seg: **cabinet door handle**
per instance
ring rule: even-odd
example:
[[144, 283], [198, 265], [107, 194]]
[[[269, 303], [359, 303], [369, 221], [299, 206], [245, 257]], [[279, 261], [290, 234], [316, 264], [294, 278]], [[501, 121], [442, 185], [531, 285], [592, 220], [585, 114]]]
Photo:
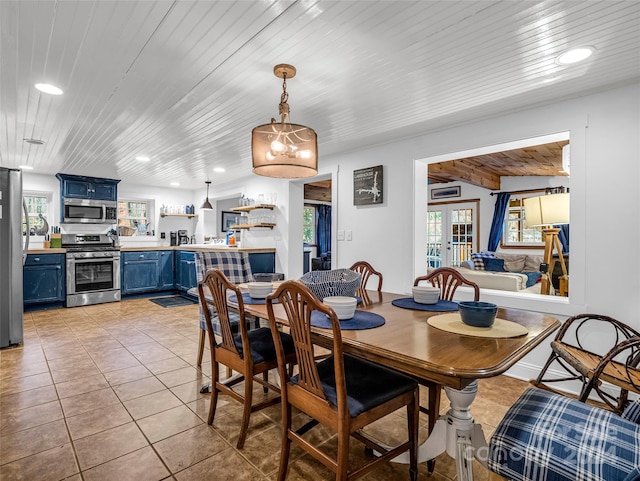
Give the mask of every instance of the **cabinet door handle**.
[[38, 262], [41, 260], [39, 259], [41, 258], [37, 257], [33, 259], [35, 263], [36, 262]]

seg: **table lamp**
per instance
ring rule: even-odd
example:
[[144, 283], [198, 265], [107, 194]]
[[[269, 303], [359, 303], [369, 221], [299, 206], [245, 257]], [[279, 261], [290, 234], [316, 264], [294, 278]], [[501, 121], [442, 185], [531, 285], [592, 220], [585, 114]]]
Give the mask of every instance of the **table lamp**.
[[[562, 253], [562, 247], [558, 235], [561, 229], [553, 226], [556, 225], [569, 223], [570, 208], [569, 193], [561, 193], [527, 198], [524, 199], [525, 220], [527, 227], [538, 226], [543, 226], [542, 230], [545, 244], [544, 253], [544, 261], [549, 267], [549, 271], [552, 271], [553, 263], [553, 249], [555, 245], [557, 251], [562, 269], [562, 275], [566, 277], [567, 273], [566, 267]], [[550, 278], [548, 273], [542, 278], [541, 293], [548, 296], [550, 289]]]

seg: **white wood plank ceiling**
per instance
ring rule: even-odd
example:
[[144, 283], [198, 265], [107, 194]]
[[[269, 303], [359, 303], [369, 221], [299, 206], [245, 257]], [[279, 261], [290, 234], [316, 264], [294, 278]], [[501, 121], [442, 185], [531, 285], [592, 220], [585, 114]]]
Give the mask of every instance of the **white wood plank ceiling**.
[[[115, 178], [146, 185], [167, 187], [170, 181], [178, 181], [183, 188], [200, 188], [208, 177], [215, 186], [251, 174], [250, 129], [277, 116], [282, 82], [272, 74], [274, 64], [291, 63], [299, 74], [287, 82], [292, 121], [313, 127], [318, 135], [320, 164], [324, 155], [405, 138], [452, 125], [637, 81], [640, 77], [640, 1], [314, 1], [310, 0], [214, 1], [1, 1], [0, 6], [0, 166], [30, 165], [35, 173], [65, 172]], [[561, 67], [554, 58], [569, 47], [594, 45], [596, 54], [581, 64]], [[62, 96], [45, 95], [33, 87], [38, 81], [51, 83], [65, 90]], [[46, 143], [37, 147], [22, 139], [40, 139]], [[134, 161], [139, 154], [151, 157], [150, 163]], [[226, 168], [225, 174], [214, 173], [214, 167]]]

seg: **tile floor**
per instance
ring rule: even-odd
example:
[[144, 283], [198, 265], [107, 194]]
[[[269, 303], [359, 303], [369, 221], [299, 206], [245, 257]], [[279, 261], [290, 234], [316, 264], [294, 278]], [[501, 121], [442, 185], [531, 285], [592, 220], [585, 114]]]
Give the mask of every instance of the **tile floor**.
[[[276, 480], [279, 457], [279, 405], [253, 414], [246, 443], [242, 451], [235, 448], [241, 416], [240, 403], [221, 395], [213, 427], [206, 424], [210, 394], [200, 394], [200, 386], [209, 380], [212, 365], [207, 361], [200, 371], [195, 365], [199, 332], [197, 305], [163, 308], [143, 298], [108, 304], [25, 313], [25, 341], [23, 347], [0, 350], [0, 477], [3, 481], [84, 480], [152, 481], [165, 479], [183, 481], [210, 480]], [[472, 408], [472, 415], [482, 424], [488, 438], [508, 407], [528, 385], [524, 382], [503, 376], [480, 381], [479, 394]], [[330, 471], [294, 447], [287, 480], [333, 480]], [[398, 432], [401, 440], [406, 428], [400, 411], [368, 428], [372, 434], [390, 442]], [[421, 465], [419, 479], [455, 480], [455, 464], [444, 454], [437, 459], [435, 472], [429, 476], [425, 465]], [[387, 464], [366, 475], [365, 480], [409, 480], [407, 466]], [[318, 426], [308, 434], [335, 451], [335, 436]], [[363, 447], [354, 440], [352, 463], [365, 456]], [[475, 466], [477, 480], [486, 480], [489, 474], [481, 467]], [[427, 417], [421, 418], [421, 439], [425, 438]], [[444, 393], [442, 412], [447, 409]]]

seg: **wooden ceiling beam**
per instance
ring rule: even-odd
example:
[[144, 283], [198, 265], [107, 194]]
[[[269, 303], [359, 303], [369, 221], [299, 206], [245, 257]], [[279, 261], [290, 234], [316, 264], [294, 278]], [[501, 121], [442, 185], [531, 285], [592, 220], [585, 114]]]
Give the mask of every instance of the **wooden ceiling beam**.
[[430, 174], [433, 171], [434, 176], [445, 175], [453, 181], [461, 181], [492, 190], [500, 190], [500, 176], [492, 172], [483, 169], [466, 160], [456, 160], [432, 164], [427, 167]]

